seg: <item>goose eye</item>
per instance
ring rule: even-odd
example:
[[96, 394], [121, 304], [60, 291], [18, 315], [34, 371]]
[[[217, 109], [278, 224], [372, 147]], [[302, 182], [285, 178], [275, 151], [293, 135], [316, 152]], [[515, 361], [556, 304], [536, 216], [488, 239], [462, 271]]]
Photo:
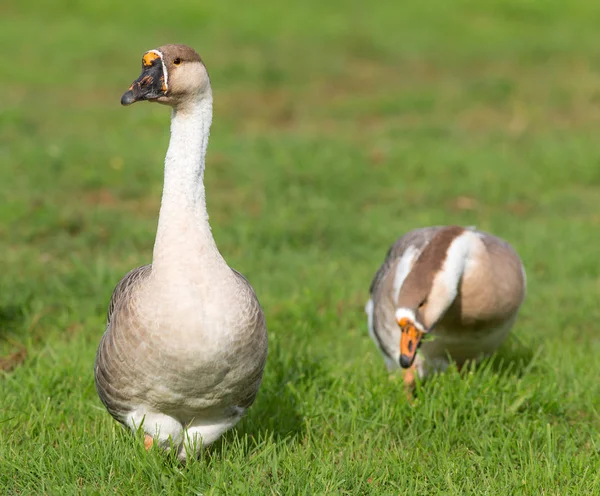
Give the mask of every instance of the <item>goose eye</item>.
[[176, 58], [173, 62], [173, 64], [177, 66], [181, 64], [182, 61], [181, 58]]

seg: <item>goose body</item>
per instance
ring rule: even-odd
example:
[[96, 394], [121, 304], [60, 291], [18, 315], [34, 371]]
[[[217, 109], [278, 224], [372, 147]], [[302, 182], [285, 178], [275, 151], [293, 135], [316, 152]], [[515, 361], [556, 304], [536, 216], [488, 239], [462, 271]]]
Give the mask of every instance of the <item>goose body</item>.
[[208, 75], [200, 58], [193, 49], [182, 45], [169, 45], [144, 53], [142, 74], [122, 97], [125, 105], [141, 100], [155, 101], [172, 106], [171, 137], [165, 163], [165, 180], [152, 263], [133, 270], [122, 279], [114, 290], [109, 306], [106, 330], [99, 345], [95, 365], [95, 382], [100, 397], [112, 417], [133, 430], [144, 429], [147, 448], [155, 441], [164, 448], [175, 447], [182, 460], [188, 454], [197, 454], [202, 446], [208, 446], [238, 422], [257, 395], [267, 357], [267, 333], [264, 315], [253, 288], [243, 276], [229, 267], [219, 252], [211, 233], [206, 207], [203, 179], [205, 157], [212, 116], [212, 96]]
[[[514, 322], [525, 295], [525, 272], [520, 258], [508, 243], [492, 235], [469, 228], [453, 226], [418, 228], [399, 238], [388, 252], [385, 260], [372, 281], [369, 300], [365, 308], [368, 318], [369, 332], [382, 354], [389, 369], [408, 368], [407, 382], [412, 382], [415, 372], [422, 378], [432, 372], [444, 370], [452, 359], [460, 366], [469, 360], [478, 360], [492, 354], [506, 338]], [[428, 333], [433, 339], [420, 341]]]

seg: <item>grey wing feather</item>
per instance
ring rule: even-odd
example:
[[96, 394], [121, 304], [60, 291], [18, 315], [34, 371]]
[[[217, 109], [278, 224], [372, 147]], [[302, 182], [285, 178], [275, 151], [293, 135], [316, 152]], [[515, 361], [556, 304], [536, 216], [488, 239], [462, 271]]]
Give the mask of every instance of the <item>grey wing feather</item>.
[[122, 278], [113, 291], [109, 304], [107, 315], [107, 323], [106, 330], [101, 340], [96, 356], [94, 371], [96, 388], [101, 400], [111, 415], [120, 422], [124, 422], [123, 414], [127, 409], [127, 400], [118, 389], [113, 386], [112, 382], [114, 378], [111, 371], [107, 361], [111, 355], [116, 349], [114, 332], [111, 333], [111, 322], [115, 317], [115, 312], [129, 300], [128, 296], [136, 286], [150, 275], [152, 268], [150, 264], [133, 269]]
[[255, 329], [263, 329], [263, 331], [256, 334], [257, 341], [265, 341], [261, 344], [257, 344], [256, 349], [260, 350], [254, 358], [256, 366], [251, 374], [247, 376], [245, 380], [248, 385], [245, 392], [242, 397], [238, 398], [237, 406], [243, 409], [249, 408], [253, 403], [257, 395], [263, 374], [268, 351], [268, 343], [266, 337], [266, 323], [265, 316], [256, 294], [250, 283], [246, 277], [235, 269], [231, 269], [236, 276], [249, 291], [249, 297], [247, 301], [252, 308], [253, 317], [250, 321], [249, 326]]
[[247, 285], [251, 287], [250, 284], [250, 283], [246, 277], [238, 271], [230, 267], [230, 268], [234, 273], [237, 277], [238, 277]]
[[131, 288], [150, 275], [152, 268], [152, 264], [147, 264], [133, 269], [122, 278], [113, 291], [109, 304], [107, 314], [107, 328], [111, 321], [111, 318], [118, 303], [120, 301], [130, 292]]

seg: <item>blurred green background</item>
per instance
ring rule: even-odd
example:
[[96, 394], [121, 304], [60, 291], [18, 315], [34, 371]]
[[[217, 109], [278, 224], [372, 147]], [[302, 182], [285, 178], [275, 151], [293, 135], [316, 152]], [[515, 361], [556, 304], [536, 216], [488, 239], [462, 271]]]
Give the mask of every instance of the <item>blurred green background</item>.
[[[0, 116], [0, 486], [2, 494], [587, 494], [600, 493], [600, 305], [600, 143], [600, 4], [595, 0], [366, 2], [184, 1], [152, 2], [4, 0], [0, 6], [1, 81]], [[119, 428], [102, 407], [94, 390], [92, 366], [111, 290], [127, 270], [150, 261], [162, 185], [162, 162], [168, 141], [169, 113], [163, 106], [143, 104], [121, 109], [119, 97], [139, 74], [142, 53], [166, 43], [187, 43], [201, 53], [211, 75], [215, 109], [206, 173], [208, 207], [217, 244], [227, 261], [250, 279], [266, 311], [270, 333], [270, 355], [262, 391], [246, 419], [198, 461], [183, 467], [159, 452], [144, 452], [140, 442]], [[521, 254], [528, 272], [529, 295], [510, 340], [495, 359], [462, 377], [455, 369], [423, 386], [412, 406], [405, 399], [399, 378], [390, 377], [367, 334], [363, 308], [371, 279], [392, 241], [411, 228], [446, 223], [473, 225], [507, 239]]]

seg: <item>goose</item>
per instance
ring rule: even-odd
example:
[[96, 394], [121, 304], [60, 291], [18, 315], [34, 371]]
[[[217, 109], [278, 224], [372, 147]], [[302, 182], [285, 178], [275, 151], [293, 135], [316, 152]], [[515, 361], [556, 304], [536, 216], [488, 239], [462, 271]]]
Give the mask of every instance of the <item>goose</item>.
[[456, 226], [437, 226], [416, 229], [399, 238], [389, 250], [382, 265], [375, 275], [370, 287], [370, 298], [365, 307], [370, 335], [382, 354], [389, 371], [405, 368], [404, 382], [409, 390], [415, 385], [415, 375], [423, 380], [434, 372], [443, 372], [453, 360], [459, 368], [467, 361], [476, 362], [492, 354], [504, 341], [513, 325], [525, 297], [526, 287], [525, 271], [521, 259], [508, 243], [492, 235], [475, 229]]
[[142, 57], [142, 74], [121, 97], [124, 106], [140, 101], [156, 102], [172, 107], [170, 140], [165, 160], [163, 192], [151, 265], [136, 268], [123, 277], [114, 290], [109, 304], [106, 329], [98, 348], [94, 369], [97, 392], [106, 409], [117, 421], [135, 431], [143, 429], [146, 450], [155, 445], [166, 450], [176, 450], [180, 460], [199, 455], [202, 447], [208, 446], [238, 422], [257, 396], [267, 357], [267, 332], [264, 314], [253, 288], [240, 273], [229, 267], [217, 248], [208, 220], [203, 179], [206, 153], [212, 117], [212, 93], [208, 73], [199, 55], [189, 46], [172, 44], [148, 51]]

